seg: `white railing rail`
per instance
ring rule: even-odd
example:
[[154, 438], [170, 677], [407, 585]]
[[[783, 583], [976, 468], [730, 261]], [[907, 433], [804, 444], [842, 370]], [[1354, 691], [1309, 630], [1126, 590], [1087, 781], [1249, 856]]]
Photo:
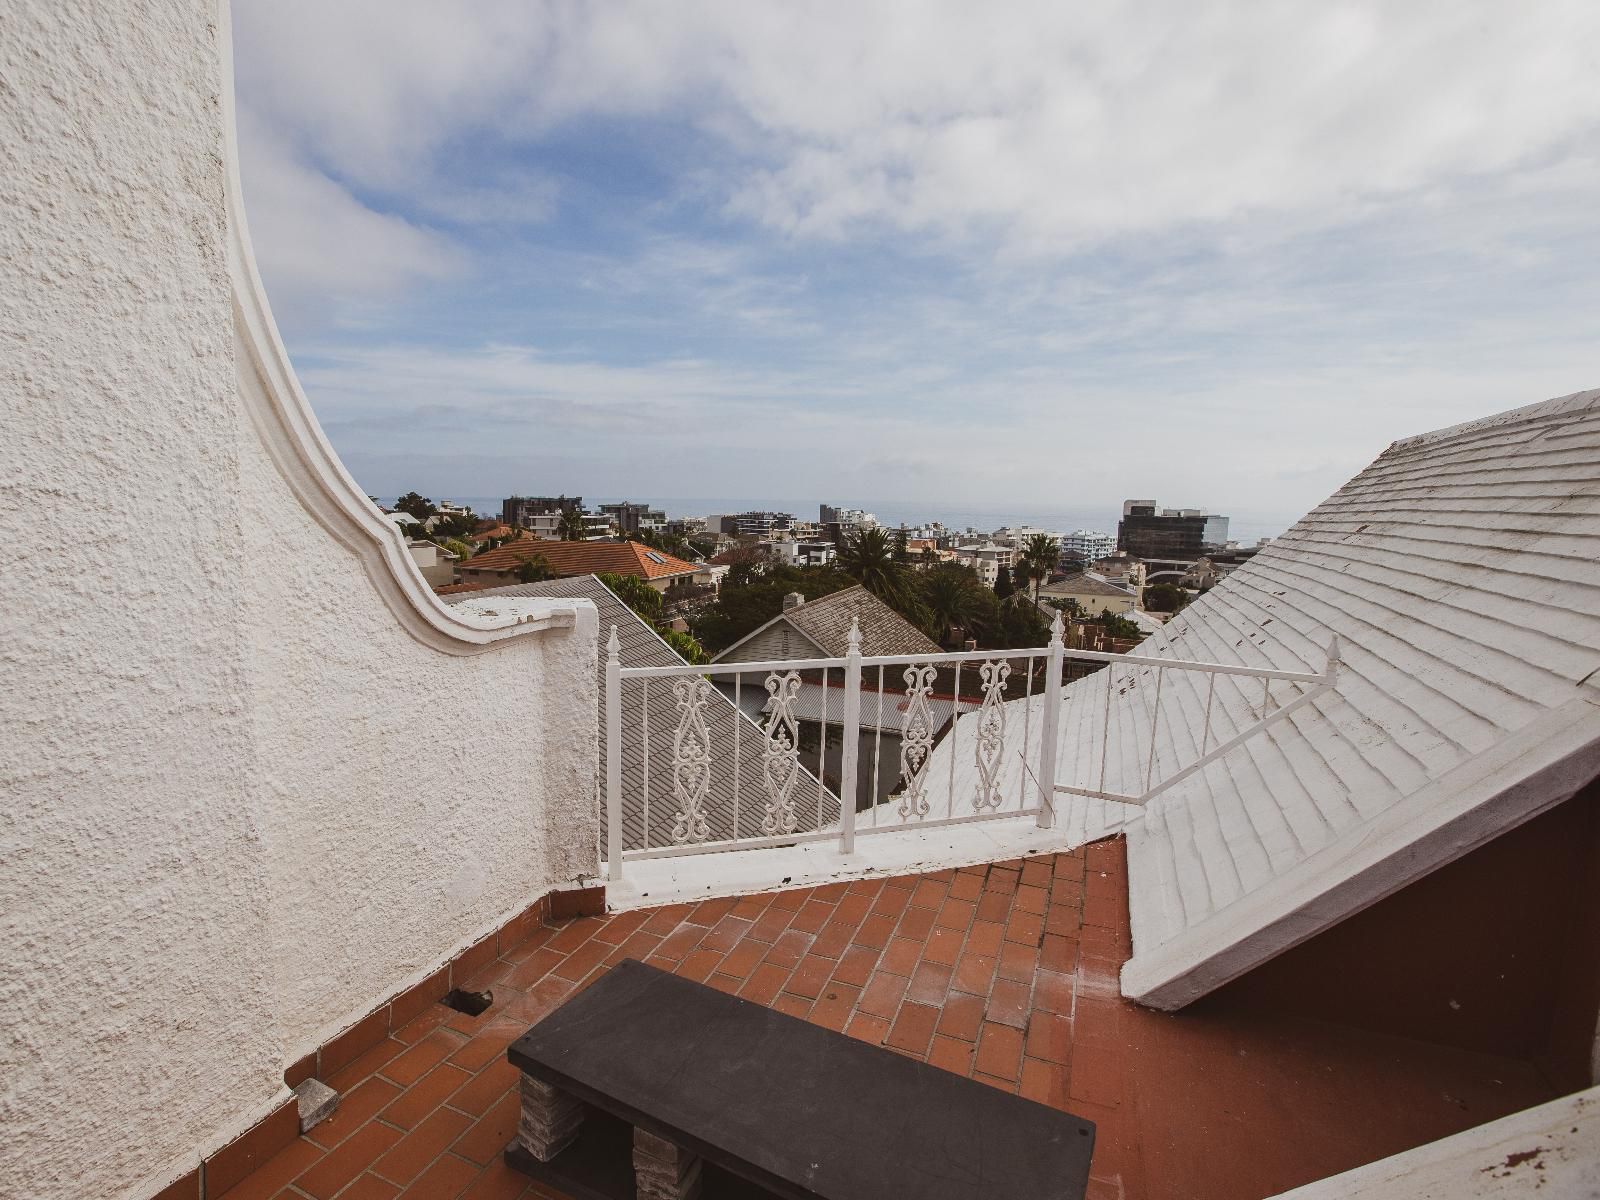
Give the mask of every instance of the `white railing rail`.
[[[1124, 655], [1096, 655], [1107, 660], [1152, 669], [1156, 677], [1148, 727], [1144, 731], [1143, 776], [1138, 791], [1113, 791], [1105, 787], [1114, 676], [1111, 666], [1105, 671], [1105, 710], [1101, 728], [1099, 768], [1100, 784], [1098, 788], [1055, 782], [1053, 792], [1141, 806], [1200, 771], [1272, 725], [1336, 688], [1339, 659], [1338, 638], [1330, 638], [1323, 671], [1315, 673]], [[1157, 780], [1154, 776], [1163, 710], [1161, 700], [1166, 671], [1204, 672], [1212, 677], [1207, 687], [1197, 757]], [[1216, 745], [1211, 746], [1217, 676], [1237, 676], [1262, 680], [1259, 714]], [[1274, 682], [1286, 682], [1307, 687], [1292, 697], [1275, 701], [1270, 690]]]
[[[844, 657], [648, 667], [622, 667], [615, 626], [608, 644], [605, 671], [605, 749], [606, 857], [609, 879], [620, 880], [626, 861], [836, 839], [841, 853], [853, 853], [859, 835], [1003, 818], [1032, 817], [1041, 829], [1052, 826], [1056, 793], [1141, 805], [1334, 686], [1338, 648], [1331, 645], [1324, 672], [1291, 671], [1065, 648], [1059, 613], [1045, 647], [864, 657], [854, 622]], [[1098, 788], [1056, 781], [1066, 658], [1108, 664]], [[1111, 671], [1132, 668], [1155, 671], [1154, 702], [1141, 787], [1120, 791], [1107, 789], [1104, 746], [1110, 726]], [[1203, 737], [1197, 759], [1159, 780], [1153, 779], [1163, 682], [1168, 671], [1209, 673]], [[1215, 679], [1239, 675], [1263, 681], [1259, 717], [1210, 746]], [[1274, 682], [1310, 687], [1270, 709]], [[950, 742], [937, 779], [932, 778], [936, 744]], [[949, 737], [964, 714], [971, 739]], [[958, 797], [957, 756], [970, 791]], [[752, 674], [761, 678], [760, 687], [744, 685]], [[1018, 758], [1024, 770], [1007, 772]]]

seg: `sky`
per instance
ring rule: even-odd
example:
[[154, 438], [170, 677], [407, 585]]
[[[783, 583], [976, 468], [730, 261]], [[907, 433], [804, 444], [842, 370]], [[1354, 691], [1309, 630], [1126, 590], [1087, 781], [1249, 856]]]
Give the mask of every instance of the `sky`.
[[1115, 508], [1128, 496], [1286, 525], [1358, 471], [1394, 439], [1600, 384], [1600, 3], [1236, 3], [706, 2], [577, 4], [508, 0], [233, 0], [239, 133], [247, 219], [273, 310], [313, 408], [355, 479], [371, 493], [765, 497], [1050, 509]]

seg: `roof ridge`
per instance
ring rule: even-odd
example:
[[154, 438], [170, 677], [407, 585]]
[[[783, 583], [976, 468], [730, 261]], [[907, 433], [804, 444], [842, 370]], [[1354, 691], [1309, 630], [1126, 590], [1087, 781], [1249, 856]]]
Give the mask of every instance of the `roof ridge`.
[[1394, 441], [1384, 454], [1440, 442], [1467, 434], [1518, 423], [1562, 416], [1580, 409], [1600, 407], [1600, 389], [1589, 389], [1554, 398]]

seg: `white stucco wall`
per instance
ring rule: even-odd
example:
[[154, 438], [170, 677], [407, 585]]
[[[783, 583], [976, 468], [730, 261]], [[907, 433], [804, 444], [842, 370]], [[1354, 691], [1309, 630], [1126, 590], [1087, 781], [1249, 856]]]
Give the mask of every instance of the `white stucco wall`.
[[400, 539], [374, 553], [357, 518], [316, 508], [304, 480], [340, 474], [308, 464], [291, 490], [282, 439], [270, 456], [244, 351], [260, 347], [260, 322], [236, 332], [230, 278], [222, 27], [211, 0], [101, 0], [95, 5], [9, 0], [0, 26], [0, 846], [0, 1194], [34, 1198], [148, 1196], [260, 1118], [283, 1097], [283, 1067], [556, 885], [593, 869], [594, 612], [583, 608], [571, 629], [470, 631], [419, 604], [419, 582], [383, 574], [410, 563]]
[[[248, 583], [244, 608], [253, 728], [263, 756], [259, 773], [283, 1039], [291, 1062], [364, 1014], [392, 981], [421, 979], [448, 956], [558, 884], [594, 870], [588, 798], [594, 783], [569, 760], [575, 746], [594, 756], [596, 613], [587, 606], [579, 630], [554, 632], [468, 658], [442, 655], [406, 634], [372, 593], [359, 564], [300, 508], [247, 426], [240, 437], [243, 557]], [[589, 861], [575, 859], [574, 837], [588, 839]]]

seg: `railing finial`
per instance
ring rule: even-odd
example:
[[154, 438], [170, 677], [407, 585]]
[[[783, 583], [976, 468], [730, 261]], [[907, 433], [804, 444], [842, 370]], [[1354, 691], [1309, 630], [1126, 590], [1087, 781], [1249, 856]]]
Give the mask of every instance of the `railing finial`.
[[1327, 652], [1327, 659], [1324, 674], [1329, 680], [1333, 679], [1341, 662], [1341, 653], [1339, 639], [1336, 633], [1330, 636]]
[[861, 646], [861, 634], [858, 616], [852, 616], [852, 623], [847, 638], [847, 653], [859, 654]]
[[1056, 609], [1050, 627], [1050, 640], [1049, 645], [1056, 646], [1063, 644], [1064, 624], [1061, 609]]
[[608, 663], [615, 663], [619, 662], [620, 649], [617, 624], [611, 624], [607, 647]]

